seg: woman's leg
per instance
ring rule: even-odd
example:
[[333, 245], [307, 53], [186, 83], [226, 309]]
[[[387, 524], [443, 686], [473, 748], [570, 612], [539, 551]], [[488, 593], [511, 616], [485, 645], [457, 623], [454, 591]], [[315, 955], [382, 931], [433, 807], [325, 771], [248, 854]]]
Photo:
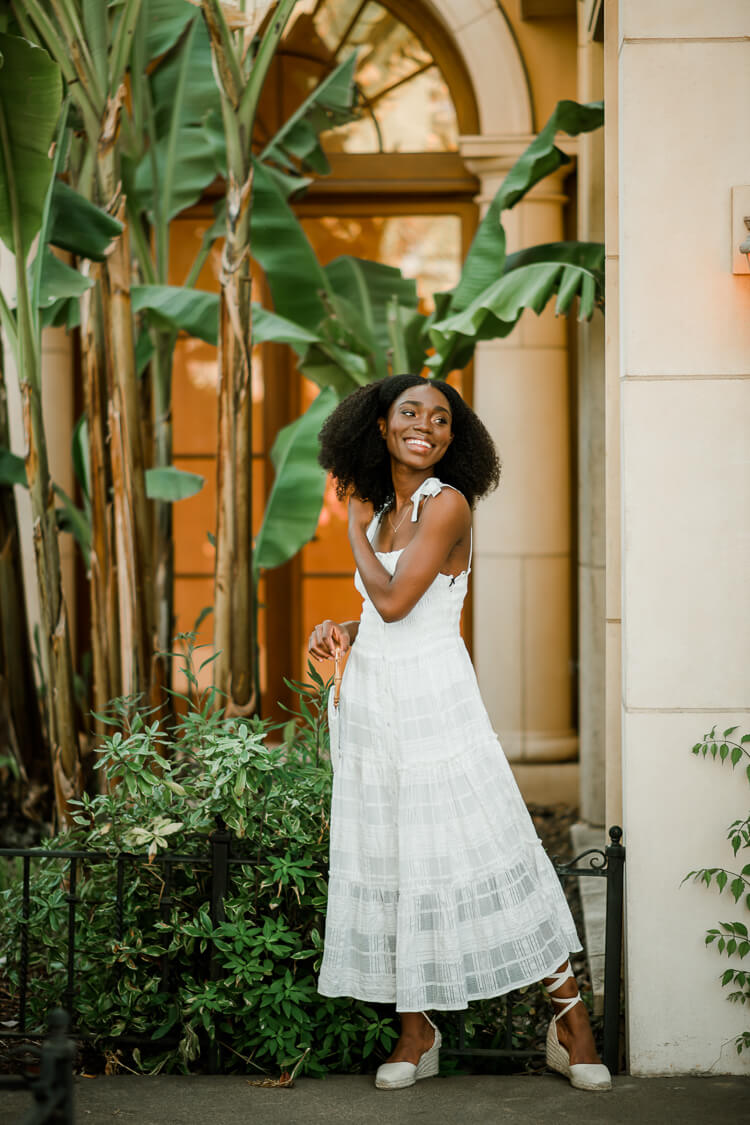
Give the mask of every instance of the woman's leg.
[[[559, 1042], [569, 1053], [571, 1065], [582, 1063], [601, 1063], [596, 1049], [586, 1007], [581, 1001], [570, 1007], [564, 1014], [559, 1016], [556, 1028]], [[576, 979], [572, 976], [560, 984], [552, 977], [544, 979], [543, 984], [549, 989], [554, 988], [554, 992], [550, 992], [550, 997], [558, 1001], [574, 998], [579, 994]], [[557, 973], [565, 973], [569, 965], [567, 961], [558, 968]], [[563, 1004], [553, 1003], [557, 1015], [562, 1010]]]
[[389, 1063], [406, 1061], [416, 1065], [424, 1053], [434, 1044], [435, 1032], [423, 1012], [402, 1012], [401, 1017], [401, 1035], [387, 1061]]

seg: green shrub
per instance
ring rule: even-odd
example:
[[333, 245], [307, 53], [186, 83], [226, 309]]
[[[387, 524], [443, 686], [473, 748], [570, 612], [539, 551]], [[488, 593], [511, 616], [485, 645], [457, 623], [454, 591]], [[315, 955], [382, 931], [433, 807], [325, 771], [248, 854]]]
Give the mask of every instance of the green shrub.
[[[221, 1044], [223, 1068], [280, 1073], [309, 1050], [304, 1065], [309, 1074], [360, 1069], [369, 1056], [386, 1056], [396, 1035], [392, 1021], [356, 1000], [321, 998], [316, 990], [325, 909], [331, 779], [324, 705], [328, 688], [311, 666], [312, 684], [292, 684], [300, 697], [299, 709], [284, 727], [255, 719], [226, 718], [213, 710], [209, 693], [168, 731], [128, 700], [116, 701], [107, 717], [111, 729], [97, 757], [105, 792], [81, 800], [74, 829], [47, 842], [52, 849], [84, 848], [106, 853], [99, 861], [80, 860], [77, 866], [74, 1022], [85, 1038], [104, 1046], [109, 1035], [155, 1039], [149, 1046], [121, 1048], [121, 1064], [148, 1072], [203, 1069], [211, 1043]], [[27, 1028], [42, 1027], [49, 1008], [65, 1001], [69, 860], [43, 857], [32, 861]], [[19, 859], [2, 892], [0, 936], [7, 990], [18, 1003], [22, 884]], [[233, 836], [232, 855], [252, 862], [231, 864], [224, 919], [214, 924], [210, 914], [209, 864], [211, 833], [224, 824]], [[119, 940], [116, 901], [118, 856], [124, 889]], [[202, 856], [204, 863], [162, 859], [186, 854]], [[190, 664], [187, 677], [198, 686]]]

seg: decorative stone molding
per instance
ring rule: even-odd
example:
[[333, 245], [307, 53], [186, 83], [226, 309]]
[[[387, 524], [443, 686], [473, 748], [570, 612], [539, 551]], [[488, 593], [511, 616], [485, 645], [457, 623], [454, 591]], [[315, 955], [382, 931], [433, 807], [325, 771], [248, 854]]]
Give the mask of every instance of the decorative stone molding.
[[472, 77], [478, 105], [482, 130], [512, 134], [527, 134], [533, 126], [533, 113], [528, 79], [513, 32], [500, 6], [493, 0], [429, 0], [429, 5], [451, 33]]

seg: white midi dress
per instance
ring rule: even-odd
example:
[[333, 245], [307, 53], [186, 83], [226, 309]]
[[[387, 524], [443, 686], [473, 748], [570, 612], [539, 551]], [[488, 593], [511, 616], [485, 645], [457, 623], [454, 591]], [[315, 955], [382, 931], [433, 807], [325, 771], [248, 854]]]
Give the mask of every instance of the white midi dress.
[[[440, 573], [406, 618], [388, 624], [379, 616], [357, 572], [354, 583], [364, 599], [359, 630], [344, 672], [338, 709], [329, 704], [334, 775], [331, 817], [330, 864], [324, 950], [317, 989], [325, 996], [347, 996], [370, 1002], [395, 1003], [397, 1011], [461, 1010], [472, 1000], [497, 996], [545, 977], [581, 947], [558, 877], [542, 846], [481, 699], [474, 670], [458, 628], [469, 570], [456, 577]], [[417, 520], [421, 498], [437, 494], [445, 485], [432, 476], [414, 493], [412, 519]], [[396, 570], [401, 550], [377, 554], [390, 574]], [[377, 518], [367, 533], [372, 542]]]

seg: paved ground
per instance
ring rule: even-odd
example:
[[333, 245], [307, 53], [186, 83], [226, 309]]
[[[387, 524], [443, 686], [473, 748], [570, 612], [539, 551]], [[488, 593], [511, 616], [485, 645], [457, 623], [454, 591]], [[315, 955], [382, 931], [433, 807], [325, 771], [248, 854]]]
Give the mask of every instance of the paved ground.
[[[76, 1083], [76, 1125], [321, 1125], [483, 1125], [495, 1122], [505, 1125], [746, 1125], [750, 1122], [750, 1078], [706, 1078], [684, 1077], [652, 1079], [616, 1078], [612, 1092], [596, 1094], [575, 1091], [561, 1078], [546, 1075], [525, 1077], [457, 1077], [426, 1080], [405, 1091], [376, 1092], [369, 1077], [333, 1077], [322, 1081], [302, 1078], [291, 1090], [254, 1088], [242, 1077], [122, 1077], [78, 1079]], [[0, 1117], [4, 1125], [19, 1124], [30, 1101], [28, 1093], [3, 1093]]]

